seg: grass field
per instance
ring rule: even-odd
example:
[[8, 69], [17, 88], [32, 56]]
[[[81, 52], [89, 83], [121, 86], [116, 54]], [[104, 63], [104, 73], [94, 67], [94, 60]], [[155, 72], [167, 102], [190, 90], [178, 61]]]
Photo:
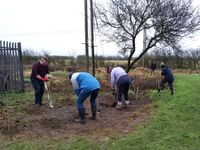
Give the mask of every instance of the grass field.
[[154, 100], [154, 106], [157, 107], [153, 113], [149, 122], [144, 124], [139, 127], [137, 131], [130, 135], [127, 138], [115, 140], [111, 140], [107, 146], [107, 149], [121, 149], [132, 150], [132, 149], [145, 150], [198, 150], [200, 146], [199, 139], [200, 141], [200, 97], [199, 93], [200, 85], [199, 86], [200, 79], [200, 75], [179, 75], [176, 77], [175, 92], [175, 96], [169, 96], [169, 91], [159, 94], [155, 91], [151, 93], [151, 96]]
[[[177, 75], [175, 85], [175, 92], [174, 97], [170, 95], [168, 90], [163, 91], [158, 94], [157, 91], [151, 91], [149, 95], [153, 101], [152, 105], [154, 108], [148, 120], [141, 124], [131, 133], [124, 137], [114, 135], [110, 135], [105, 139], [98, 141], [91, 137], [79, 137], [75, 139], [71, 139], [48, 137], [44, 138], [32, 139], [28, 139], [18, 140], [17, 137], [9, 139], [8, 137], [0, 139], [0, 149], [7, 150], [74, 150], [118, 150], [198, 150], [200, 147], [200, 98], [199, 89], [200, 91], [200, 75]], [[4, 99], [4, 95], [0, 95], [0, 99]], [[13, 97], [17, 97], [17, 95], [13, 95]]]

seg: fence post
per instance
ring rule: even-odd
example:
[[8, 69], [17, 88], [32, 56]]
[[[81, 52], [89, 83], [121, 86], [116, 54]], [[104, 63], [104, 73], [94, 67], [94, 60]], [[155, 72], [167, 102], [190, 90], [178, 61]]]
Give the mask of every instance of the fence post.
[[24, 92], [24, 82], [23, 73], [23, 69], [22, 56], [21, 48], [21, 44], [22, 43], [18, 42], [18, 49], [19, 55], [19, 59], [20, 63], [19, 61], [20, 65], [19, 63], [20, 69], [20, 83], [21, 87], [20, 91], [23, 92]]

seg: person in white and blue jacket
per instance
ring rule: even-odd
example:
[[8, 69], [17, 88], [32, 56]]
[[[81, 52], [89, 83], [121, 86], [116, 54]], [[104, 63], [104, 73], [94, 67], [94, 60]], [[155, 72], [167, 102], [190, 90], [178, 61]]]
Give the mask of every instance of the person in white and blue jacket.
[[96, 110], [97, 112], [96, 105], [96, 99], [98, 95], [100, 87], [100, 83], [99, 82], [95, 77], [90, 74], [86, 72], [77, 72], [75, 73], [70, 73], [69, 75], [69, 79], [70, 79], [75, 93], [78, 97], [77, 98], [77, 102], [76, 100], [77, 107], [79, 114], [79, 118], [75, 119], [75, 122], [80, 123], [85, 123], [86, 118], [85, 115], [85, 111], [84, 102], [90, 95], [90, 99], [92, 114], [92, 120], [96, 120]]

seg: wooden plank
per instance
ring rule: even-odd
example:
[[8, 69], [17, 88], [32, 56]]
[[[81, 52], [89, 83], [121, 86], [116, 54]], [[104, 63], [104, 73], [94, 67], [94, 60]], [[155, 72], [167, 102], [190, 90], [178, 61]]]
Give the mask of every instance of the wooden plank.
[[15, 46], [15, 52], [16, 52], [15, 56], [16, 62], [16, 75], [17, 79], [16, 77], [17, 89], [18, 92], [20, 87], [19, 84], [20, 75], [19, 64], [19, 57], [17, 45], [15, 42], [14, 46], [15, 44], [14, 48]]
[[10, 48], [10, 43], [12, 42], [8, 42], [8, 48], [9, 62], [9, 68], [10, 76], [9, 80], [11, 87], [11, 91], [13, 91], [13, 83], [14, 85], [12, 78], [12, 52]]
[[11, 86], [12, 82], [11, 84], [10, 77], [10, 62], [9, 49], [9, 45], [7, 40], [6, 45], [5, 51], [6, 53], [6, 60], [5, 67], [6, 65], [5, 72], [5, 76], [8, 78], [6, 79], [7, 85], [7, 91], [10, 92], [12, 91]]
[[[2, 47], [2, 41], [0, 41], [0, 68], [2, 68], [3, 62], [3, 51], [1, 47]], [[0, 73], [1, 75], [1, 71]]]
[[17, 54], [15, 46], [15, 44], [16, 43], [12, 42], [12, 48], [14, 55], [13, 55], [14, 69], [14, 75], [13, 73], [15, 85], [15, 90], [19, 91], [18, 90], [18, 88], [16, 84], [17, 84], [17, 83], [18, 78], [17, 80], [18, 76], [17, 70], [18, 72], [17, 65], [17, 58], [16, 60]]
[[3, 81], [2, 77], [3, 79], [3, 74], [2, 70], [3, 66], [3, 51], [1, 47], [2, 47], [2, 41], [0, 41], [0, 92], [3, 92], [3, 83], [2, 79]]
[[23, 69], [22, 55], [21, 47], [21, 43], [19, 41], [18, 46], [19, 57], [20, 67], [19, 65], [20, 69], [20, 91], [23, 92], [24, 92], [24, 82]]

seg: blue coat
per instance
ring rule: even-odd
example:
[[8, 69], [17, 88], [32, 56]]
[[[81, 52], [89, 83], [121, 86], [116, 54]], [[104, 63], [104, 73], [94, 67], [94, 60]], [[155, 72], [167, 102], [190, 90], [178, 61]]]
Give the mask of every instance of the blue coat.
[[162, 68], [161, 76], [162, 75], [163, 75], [167, 81], [172, 82], [174, 79], [173, 74], [171, 70], [168, 66], [166, 66]]
[[73, 87], [74, 90], [77, 96], [78, 95], [80, 94], [80, 92], [85, 93], [87, 93], [100, 88], [100, 84], [98, 80], [93, 76], [90, 74], [86, 72], [76, 72], [78, 73], [74, 73], [72, 76], [71, 80]]

